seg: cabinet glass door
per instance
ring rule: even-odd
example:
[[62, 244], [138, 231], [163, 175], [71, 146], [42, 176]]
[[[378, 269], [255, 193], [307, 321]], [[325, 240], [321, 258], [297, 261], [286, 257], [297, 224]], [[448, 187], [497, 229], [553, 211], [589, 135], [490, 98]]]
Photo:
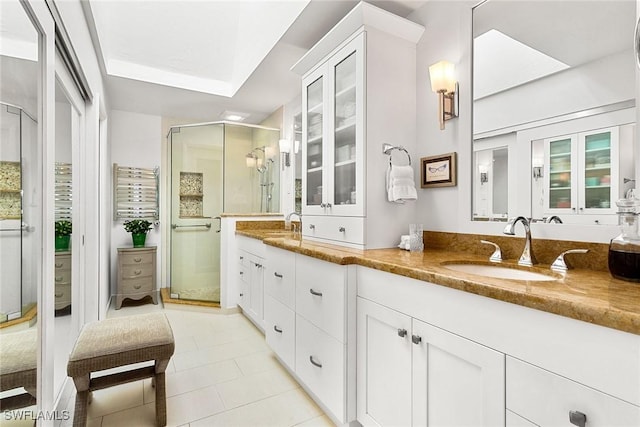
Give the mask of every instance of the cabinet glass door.
[[611, 196], [612, 158], [612, 131], [599, 132], [601, 133], [587, 134], [583, 136], [584, 146], [583, 147], [584, 161], [584, 194], [583, 196], [585, 209], [609, 209], [612, 204]]
[[323, 97], [323, 78], [321, 77], [307, 86], [306, 91], [306, 152], [306, 206], [320, 206], [323, 202]]
[[549, 188], [548, 205], [548, 209], [568, 209], [573, 206], [572, 181], [573, 177], [572, 168], [572, 137], [566, 137], [561, 139], [548, 140], [548, 161], [549, 173], [547, 174], [548, 190]]
[[356, 116], [357, 111], [356, 92], [356, 52], [353, 52], [334, 67], [334, 153], [334, 189], [333, 200], [335, 205], [348, 205], [355, 204], [358, 196], [356, 189]]

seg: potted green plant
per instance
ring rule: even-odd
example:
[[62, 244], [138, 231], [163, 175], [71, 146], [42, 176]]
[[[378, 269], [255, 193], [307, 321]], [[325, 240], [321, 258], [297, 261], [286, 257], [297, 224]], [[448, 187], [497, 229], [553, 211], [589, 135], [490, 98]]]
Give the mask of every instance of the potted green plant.
[[145, 245], [146, 236], [149, 230], [152, 229], [152, 223], [147, 220], [136, 219], [134, 220], [125, 221], [123, 225], [126, 231], [132, 233], [133, 247], [144, 247]]
[[66, 251], [69, 249], [70, 237], [72, 233], [72, 222], [65, 220], [60, 220], [55, 222], [55, 252]]

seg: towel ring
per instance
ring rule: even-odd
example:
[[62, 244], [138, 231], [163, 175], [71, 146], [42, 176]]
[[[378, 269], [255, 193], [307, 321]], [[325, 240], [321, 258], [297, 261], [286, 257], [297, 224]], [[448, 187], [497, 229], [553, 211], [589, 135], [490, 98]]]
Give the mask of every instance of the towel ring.
[[384, 143], [383, 146], [383, 154], [385, 154], [389, 155], [389, 162], [391, 166], [392, 164], [392, 157], [391, 155], [393, 150], [403, 151], [406, 155], [408, 159], [409, 165], [411, 165], [411, 158], [409, 153], [404, 147], [400, 146], [394, 146], [390, 144]]

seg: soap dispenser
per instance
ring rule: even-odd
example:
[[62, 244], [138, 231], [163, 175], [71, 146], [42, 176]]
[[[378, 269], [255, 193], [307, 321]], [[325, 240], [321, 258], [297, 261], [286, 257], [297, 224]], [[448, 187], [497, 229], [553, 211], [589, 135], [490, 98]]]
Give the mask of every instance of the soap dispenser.
[[621, 234], [611, 240], [609, 249], [608, 260], [608, 264], [609, 270], [613, 277], [623, 280], [636, 282], [640, 282], [640, 254], [639, 215], [640, 200], [633, 197], [621, 199], [616, 202], [618, 209], [618, 222], [621, 228]]

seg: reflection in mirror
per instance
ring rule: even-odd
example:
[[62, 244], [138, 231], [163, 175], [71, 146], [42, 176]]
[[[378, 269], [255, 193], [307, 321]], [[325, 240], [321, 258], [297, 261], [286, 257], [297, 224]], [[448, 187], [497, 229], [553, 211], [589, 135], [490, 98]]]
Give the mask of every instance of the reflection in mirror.
[[[505, 137], [508, 160], [508, 216], [523, 215], [538, 221], [556, 215], [568, 224], [616, 224], [615, 203], [632, 187], [635, 170], [633, 147], [636, 132], [635, 115], [636, 98], [633, 38], [637, 3], [633, 1], [598, 2], [588, 1], [554, 2], [488, 0], [473, 9], [474, 154], [498, 145], [494, 141]], [[487, 184], [480, 182], [479, 163], [475, 162], [473, 220], [501, 219], [488, 196]]]
[[474, 177], [474, 187], [476, 190], [473, 195], [474, 219], [479, 220], [483, 220], [506, 221], [508, 209], [508, 151], [507, 146], [500, 146], [492, 148], [481, 148], [484, 144], [478, 144], [474, 153], [474, 162], [475, 166]]
[[2, 0], [0, 4], [0, 88], [0, 360], [2, 364], [0, 384], [0, 411], [35, 405], [37, 347], [36, 314], [37, 291], [40, 263], [42, 176], [37, 134], [39, 128], [37, 123], [39, 74], [38, 51], [38, 34], [18, 0]]

